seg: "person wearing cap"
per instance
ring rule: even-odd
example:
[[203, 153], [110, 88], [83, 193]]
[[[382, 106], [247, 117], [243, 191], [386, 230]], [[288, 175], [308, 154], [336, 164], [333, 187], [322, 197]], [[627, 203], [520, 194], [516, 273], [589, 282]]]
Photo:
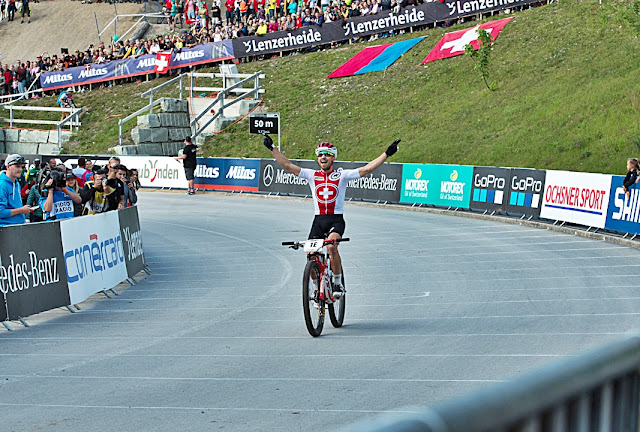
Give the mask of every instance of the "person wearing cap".
[[187, 194], [191, 195], [195, 195], [194, 181], [195, 175], [195, 170], [197, 166], [197, 158], [196, 160], [197, 146], [192, 143], [192, 138], [189, 136], [187, 136], [184, 141], [185, 145], [181, 155], [175, 158], [177, 160], [183, 160], [183, 165], [188, 184], [188, 189]]
[[[82, 199], [79, 194], [74, 191], [69, 185], [66, 178], [68, 174], [57, 169], [51, 171], [50, 177], [46, 182], [40, 198], [40, 204], [44, 213], [44, 220], [59, 220], [74, 217], [74, 203], [81, 203]], [[73, 173], [69, 174], [73, 177]]]
[[23, 205], [20, 190], [21, 188], [18, 180], [26, 164], [25, 159], [18, 154], [10, 154], [5, 161], [6, 170], [0, 173], [0, 226], [2, 226], [25, 223], [25, 215], [30, 214], [31, 208], [27, 205]]

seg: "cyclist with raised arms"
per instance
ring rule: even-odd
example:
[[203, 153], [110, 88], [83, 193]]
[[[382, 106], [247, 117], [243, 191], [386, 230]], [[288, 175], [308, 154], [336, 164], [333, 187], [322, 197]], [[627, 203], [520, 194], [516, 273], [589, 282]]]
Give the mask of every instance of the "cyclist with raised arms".
[[[337, 149], [333, 144], [326, 142], [320, 144], [315, 148], [319, 170], [302, 168], [294, 164], [275, 147], [271, 138], [265, 134], [264, 144], [272, 153], [276, 161], [280, 164], [282, 168], [297, 176], [306, 180], [309, 184], [314, 202], [315, 216], [308, 239], [326, 239], [333, 240], [342, 238], [345, 230], [345, 222], [343, 218], [343, 208], [346, 188], [349, 181], [368, 175], [383, 164], [388, 158], [397, 152], [400, 139], [393, 142], [384, 153], [369, 163], [357, 169], [343, 170], [334, 170], [334, 162], [337, 156]], [[336, 299], [342, 295], [342, 271], [341, 260], [338, 250], [338, 244], [327, 245], [331, 260], [331, 269], [334, 275], [334, 284], [336, 288], [333, 294]]]

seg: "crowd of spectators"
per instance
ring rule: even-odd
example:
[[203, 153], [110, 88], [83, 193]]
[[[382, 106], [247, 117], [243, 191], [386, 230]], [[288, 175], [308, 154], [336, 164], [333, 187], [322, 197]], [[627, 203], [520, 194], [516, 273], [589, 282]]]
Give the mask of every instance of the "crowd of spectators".
[[124, 209], [137, 203], [137, 191], [140, 187], [137, 170], [128, 168], [120, 163], [120, 159], [114, 156], [102, 167], [81, 156], [75, 168], [59, 163], [53, 158], [42, 165], [38, 159], [28, 167], [24, 158], [18, 154], [9, 154], [5, 160], [0, 162], [0, 226], [30, 222], [57, 220]]

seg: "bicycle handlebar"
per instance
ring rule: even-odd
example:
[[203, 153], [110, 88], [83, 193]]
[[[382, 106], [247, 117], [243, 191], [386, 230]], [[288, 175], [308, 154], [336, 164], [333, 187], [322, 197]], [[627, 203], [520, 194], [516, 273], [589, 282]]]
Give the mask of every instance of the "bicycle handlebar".
[[[287, 241], [286, 242], [282, 242], [282, 246], [287, 246], [292, 247], [296, 249], [303, 245], [304, 241], [299, 242]], [[329, 240], [324, 240], [324, 244], [326, 245], [330, 244], [334, 244], [342, 242], [350, 241], [350, 238], [343, 238], [339, 239]]]

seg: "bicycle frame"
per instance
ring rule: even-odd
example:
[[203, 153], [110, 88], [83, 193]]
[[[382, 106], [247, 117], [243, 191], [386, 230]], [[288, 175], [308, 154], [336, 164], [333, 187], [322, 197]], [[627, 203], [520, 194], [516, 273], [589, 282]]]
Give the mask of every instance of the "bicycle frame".
[[320, 268], [321, 278], [319, 297], [319, 300], [323, 300], [328, 303], [333, 303], [331, 280], [332, 273], [330, 263], [330, 256], [325, 252], [315, 252], [307, 255], [307, 260], [311, 260], [316, 262]]

